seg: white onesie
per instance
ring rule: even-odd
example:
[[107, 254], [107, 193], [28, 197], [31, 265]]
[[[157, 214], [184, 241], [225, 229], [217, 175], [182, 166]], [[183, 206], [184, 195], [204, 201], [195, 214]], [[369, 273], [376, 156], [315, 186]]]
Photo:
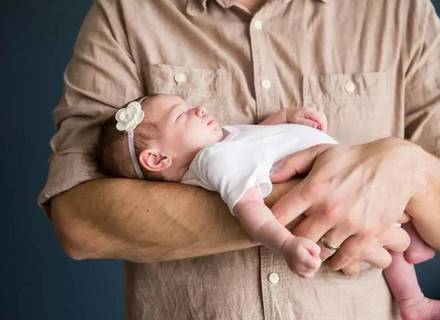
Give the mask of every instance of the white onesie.
[[207, 146], [197, 153], [188, 170], [184, 175], [181, 182], [187, 184], [199, 186], [212, 191], [217, 191], [232, 213], [234, 207], [248, 188], [258, 186], [261, 196], [264, 198], [272, 192], [272, 184], [270, 178], [271, 170], [276, 169], [275, 163], [288, 155], [318, 144], [324, 143], [337, 144], [335, 140], [321, 131], [307, 126], [295, 124], [278, 124], [276, 125], [235, 125], [222, 127], [226, 136], [222, 141]]

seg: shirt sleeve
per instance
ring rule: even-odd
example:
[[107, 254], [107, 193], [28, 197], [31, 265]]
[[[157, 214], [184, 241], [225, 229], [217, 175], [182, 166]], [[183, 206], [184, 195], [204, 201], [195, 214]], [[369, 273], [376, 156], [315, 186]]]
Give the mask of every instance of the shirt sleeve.
[[409, 61], [405, 73], [405, 137], [424, 148], [424, 149], [440, 158], [440, 20], [435, 11], [433, 4], [428, 0], [421, 1], [413, 1], [414, 9], [411, 13], [411, 17], [408, 23], [409, 28], [405, 40], [407, 47], [405, 51]]
[[132, 100], [141, 97], [143, 92], [138, 69], [129, 53], [126, 35], [126, 29], [121, 13], [119, 1], [95, 1], [84, 21], [76, 41], [72, 57], [65, 71], [64, 78], [64, 93], [53, 113], [56, 131], [50, 142], [51, 152], [47, 181], [38, 198], [38, 203], [50, 216], [50, 209], [49, 202], [52, 197], [81, 183], [90, 180], [105, 177], [99, 170], [95, 159], [101, 125], [121, 106]]

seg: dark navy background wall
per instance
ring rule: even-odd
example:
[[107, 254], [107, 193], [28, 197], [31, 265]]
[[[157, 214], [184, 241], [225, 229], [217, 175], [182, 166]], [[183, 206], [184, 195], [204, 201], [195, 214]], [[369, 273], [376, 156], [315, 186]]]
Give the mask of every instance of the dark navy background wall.
[[[51, 112], [62, 92], [62, 76], [64, 68], [70, 57], [74, 41], [81, 23], [92, 1], [88, 0], [0, 0], [0, 101], [2, 113], [0, 117], [1, 173], [0, 194], [1, 198], [0, 233], [1, 254], [0, 271], [0, 320], [19, 319], [71, 320], [76, 319], [122, 319], [124, 315], [123, 290], [123, 274], [120, 262], [114, 261], [74, 261], [67, 258], [59, 247], [50, 222], [35, 204], [38, 192], [45, 182], [47, 171], [47, 160], [49, 153], [48, 141], [54, 131]], [[418, 267], [421, 283], [427, 295], [440, 299], [440, 256]], [[440, 13], [440, 0], [433, 1]]]

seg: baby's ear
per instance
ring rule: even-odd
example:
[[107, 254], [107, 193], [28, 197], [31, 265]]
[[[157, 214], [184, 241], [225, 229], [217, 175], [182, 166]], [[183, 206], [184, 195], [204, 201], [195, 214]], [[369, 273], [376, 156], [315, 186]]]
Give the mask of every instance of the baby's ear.
[[139, 162], [142, 167], [148, 171], [157, 172], [163, 171], [171, 166], [172, 162], [171, 158], [161, 153], [159, 149], [149, 148], [151, 149], [146, 149], [141, 152], [139, 156]]

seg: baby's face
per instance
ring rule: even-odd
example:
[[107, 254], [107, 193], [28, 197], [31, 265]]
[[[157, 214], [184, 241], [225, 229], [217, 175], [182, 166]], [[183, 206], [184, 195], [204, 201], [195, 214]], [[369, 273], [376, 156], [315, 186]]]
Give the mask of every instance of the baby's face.
[[202, 106], [193, 106], [189, 105], [181, 97], [169, 95], [151, 97], [147, 102], [149, 106], [144, 108], [145, 116], [149, 122], [157, 123], [161, 136], [160, 143], [177, 156], [182, 156], [197, 152], [204, 147], [208, 145], [222, 140], [223, 134], [221, 127], [217, 120], [213, 117], [207, 114], [207, 112]]

